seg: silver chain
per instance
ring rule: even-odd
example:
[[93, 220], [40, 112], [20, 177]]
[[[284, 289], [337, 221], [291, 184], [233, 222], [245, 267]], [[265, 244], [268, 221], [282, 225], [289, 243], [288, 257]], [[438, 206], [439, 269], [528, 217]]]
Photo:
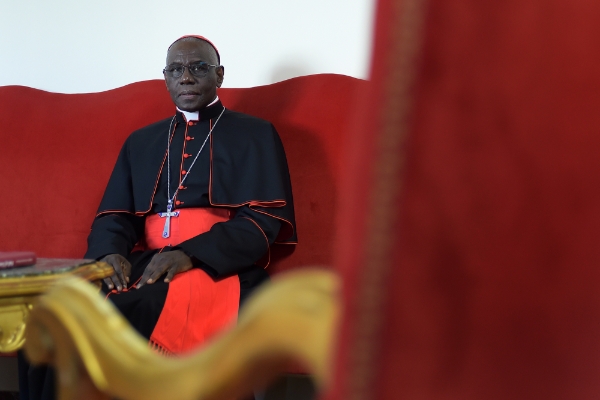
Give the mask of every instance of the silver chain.
[[213, 126], [210, 128], [209, 132], [204, 141], [187, 171], [185, 175], [179, 184], [172, 197], [169, 198], [170, 194], [170, 154], [171, 132], [172, 124], [175, 119], [175, 115], [171, 121], [167, 137], [168, 142], [167, 149], [167, 177], [168, 183], [167, 190], [168, 210], [170, 213], [174, 198], [175, 198], [178, 193], [180, 187], [181, 187], [188, 176], [205, 145], [212, 132], [216, 126], [219, 121], [225, 110], [225, 106], [219, 115]]

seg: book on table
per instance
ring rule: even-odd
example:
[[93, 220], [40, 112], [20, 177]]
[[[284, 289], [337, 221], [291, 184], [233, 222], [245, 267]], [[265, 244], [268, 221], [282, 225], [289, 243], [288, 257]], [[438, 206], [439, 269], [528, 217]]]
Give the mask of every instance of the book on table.
[[0, 269], [15, 268], [21, 267], [28, 266], [35, 264], [37, 259], [35, 252], [25, 251], [15, 251], [13, 252], [0, 252]]

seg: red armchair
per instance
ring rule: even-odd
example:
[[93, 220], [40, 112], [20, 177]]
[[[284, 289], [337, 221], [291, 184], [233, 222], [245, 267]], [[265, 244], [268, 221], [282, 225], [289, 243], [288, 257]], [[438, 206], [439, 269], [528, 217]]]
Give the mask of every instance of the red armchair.
[[420, 399], [597, 399], [600, 391], [600, 156], [600, 3], [583, 0], [457, 1], [379, 0], [377, 15], [371, 89], [365, 95], [364, 118], [352, 133], [348, 172], [340, 193], [340, 212], [354, 217], [341, 222], [336, 264], [345, 278], [345, 324], [341, 334], [336, 385], [329, 399], [381, 400]]

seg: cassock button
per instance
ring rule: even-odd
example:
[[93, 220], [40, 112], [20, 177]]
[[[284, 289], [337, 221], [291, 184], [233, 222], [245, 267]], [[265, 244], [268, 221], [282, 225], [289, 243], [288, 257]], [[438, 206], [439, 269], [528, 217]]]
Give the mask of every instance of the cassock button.
[[186, 140], [189, 141], [195, 139], [193, 137], [187, 136], [186, 135]]
[[194, 121], [190, 121], [189, 120], [188, 125], [191, 126], [195, 125], [195, 122]]
[[181, 172], [182, 174], [186, 174], [188, 172], [186, 170], [182, 170]]
[[183, 202], [178, 200], [174, 203], [177, 205], [183, 204]]
[[188, 158], [191, 157], [191, 154], [184, 154], [184, 158]]
[[179, 187], [180, 190], [184, 190], [187, 188], [181, 185]]

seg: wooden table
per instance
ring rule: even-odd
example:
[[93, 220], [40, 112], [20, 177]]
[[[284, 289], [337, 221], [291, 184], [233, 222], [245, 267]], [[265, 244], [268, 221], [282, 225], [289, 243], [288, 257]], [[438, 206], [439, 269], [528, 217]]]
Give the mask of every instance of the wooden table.
[[47, 291], [57, 280], [66, 275], [74, 275], [90, 281], [100, 283], [100, 280], [112, 274], [113, 270], [108, 264], [89, 260], [59, 259], [49, 259], [39, 258], [34, 266], [0, 270], [0, 353], [9, 353], [20, 349], [24, 343], [26, 322], [37, 297]]

